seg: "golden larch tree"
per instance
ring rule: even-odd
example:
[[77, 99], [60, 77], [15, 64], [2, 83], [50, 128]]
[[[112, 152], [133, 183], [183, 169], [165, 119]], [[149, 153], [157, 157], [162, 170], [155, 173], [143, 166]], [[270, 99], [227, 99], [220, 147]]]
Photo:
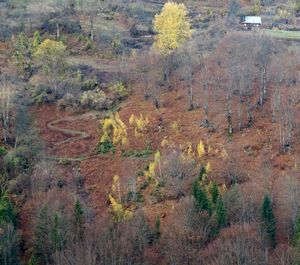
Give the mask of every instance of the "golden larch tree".
[[181, 46], [187, 39], [191, 37], [192, 31], [188, 16], [187, 10], [184, 4], [179, 4], [172, 2], [167, 2], [164, 6], [161, 13], [155, 16], [154, 23], [154, 28], [157, 33], [155, 45], [157, 48], [165, 53], [169, 53], [173, 50]]

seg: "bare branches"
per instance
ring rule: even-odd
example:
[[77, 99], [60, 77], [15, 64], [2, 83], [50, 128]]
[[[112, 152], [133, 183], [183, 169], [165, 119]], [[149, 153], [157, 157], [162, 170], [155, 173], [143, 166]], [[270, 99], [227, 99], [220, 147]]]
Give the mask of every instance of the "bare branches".
[[15, 90], [13, 86], [8, 82], [5, 79], [1, 80], [0, 78], [0, 103], [1, 117], [1, 121], [3, 129], [3, 134], [4, 142], [6, 143], [7, 141], [9, 126], [10, 112], [13, 105], [13, 102], [15, 94]]

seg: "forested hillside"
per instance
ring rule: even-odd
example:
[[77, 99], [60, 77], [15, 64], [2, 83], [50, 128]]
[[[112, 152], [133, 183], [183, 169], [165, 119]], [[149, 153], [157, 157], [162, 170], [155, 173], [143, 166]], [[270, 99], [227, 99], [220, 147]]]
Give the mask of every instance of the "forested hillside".
[[185, 0], [172, 2], [156, 0], [0, 0], [0, 265], [184, 265], [300, 265], [300, 5], [299, 0]]

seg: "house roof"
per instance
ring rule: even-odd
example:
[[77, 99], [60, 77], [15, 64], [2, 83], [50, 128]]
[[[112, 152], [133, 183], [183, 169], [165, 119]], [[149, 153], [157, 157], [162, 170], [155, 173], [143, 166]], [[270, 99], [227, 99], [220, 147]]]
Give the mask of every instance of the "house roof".
[[245, 16], [243, 22], [243, 23], [250, 24], [262, 24], [262, 22], [261, 17], [257, 16]]

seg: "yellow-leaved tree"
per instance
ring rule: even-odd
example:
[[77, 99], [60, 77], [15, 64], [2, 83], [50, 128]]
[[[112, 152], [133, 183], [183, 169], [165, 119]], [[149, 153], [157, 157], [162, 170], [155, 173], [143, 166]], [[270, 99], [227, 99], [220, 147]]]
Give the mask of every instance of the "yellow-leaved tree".
[[132, 114], [129, 119], [129, 124], [134, 127], [135, 135], [135, 137], [139, 137], [143, 135], [143, 133], [148, 131], [150, 126], [150, 121], [148, 117], [144, 117], [141, 113], [139, 118], [133, 114]]
[[203, 143], [201, 139], [199, 143], [197, 146], [197, 152], [200, 159], [204, 156], [205, 152], [205, 148]]
[[55, 89], [57, 89], [58, 83], [63, 76], [65, 72], [66, 68], [66, 61], [67, 53], [66, 46], [62, 42], [46, 39], [41, 44], [37, 46], [36, 50], [33, 55], [35, 60], [36, 65], [40, 67]]
[[112, 187], [111, 190], [111, 194], [109, 194], [109, 200], [111, 204], [111, 211], [113, 215], [113, 220], [117, 222], [119, 222], [123, 220], [127, 220], [131, 218], [133, 214], [133, 210], [129, 208], [125, 208], [122, 203], [121, 197], [121, 193], [119, 176], [115, 175], [113, 179]]
[[116, 114], [112, 114], [108, 117], [103, 120], [102, 121], [102, 127], [103, 133], [98, 144], [97, 148], [99, 153], [106, 153], [110, 151], [116, 152], [115, 151], [115, 147], [118, 145], [126, 145], [127, 141], [127, 128], [126, 124], [122, 121], [118, 113], [114, 113]]
[[172, 2], [167, 2], [164, 6], [161, 13], [155, 16], [154, 23], [154, 29], [157, 33], [155, 45], [157, 48], [167, 54], [173, 50], [181, 46], [187, 39], [191, 37], [192, 31], [188, 16], [188, 12], [184, 4], [179, 4]]
[[157, 168], [158, 168], [160, 179], [162, 174], [161, 171], [161, 165], [160, 161], [161, 155], [159, 151], [155, 152], [154, 161], [149, 164], [148, 170], [145, 171], [144, 174], [146, 178], [146, 179], [150, 180], [154, 180], [156, 186], [159, 182], [156, 177], [156, 172]]
[[127, 143], [127, 128], [125, 124], [121, 119], [118, 113], [114, 113], [116, 114], [111, 114], [109, 118], [104, 119], [102, 124], [103, 134], [101, 137], [100, 142], [103, 143], [107, 141], [110, 141], [115, 145], [119, 144], [124, 145]]

